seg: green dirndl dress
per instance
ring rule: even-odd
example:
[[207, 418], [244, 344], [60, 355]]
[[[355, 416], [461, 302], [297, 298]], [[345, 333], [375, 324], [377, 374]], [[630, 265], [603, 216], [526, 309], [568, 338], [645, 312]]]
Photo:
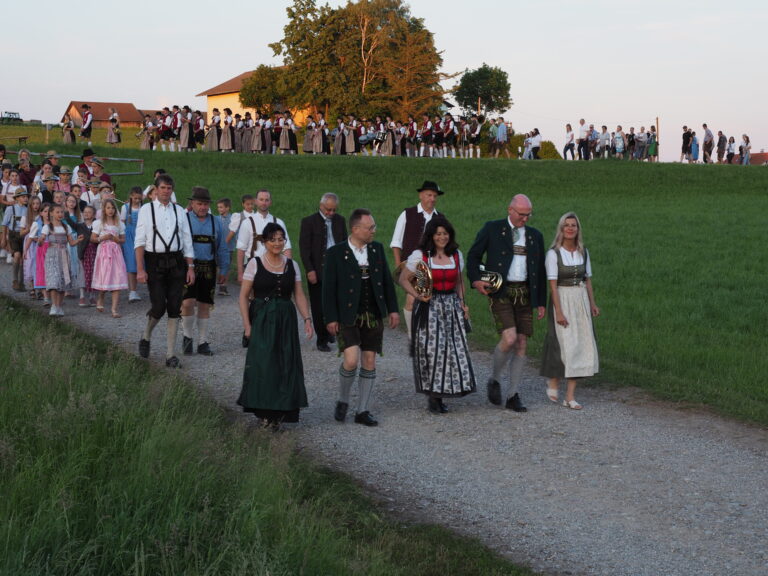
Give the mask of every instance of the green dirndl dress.
[[243, 410], [263, 419], [274, 422], [298, 422], [300, 409], [308, 406], [299, 338], [296, 310], [291, 298], [295, 285], [294, 264], [289, 258], [282, 273], [274, 274], [268, 271], [257, 257], [258, 268], [253, 281], [253, 298], [249, 310], [252, 328], [247, 352], [241, 393], [237, 403]]

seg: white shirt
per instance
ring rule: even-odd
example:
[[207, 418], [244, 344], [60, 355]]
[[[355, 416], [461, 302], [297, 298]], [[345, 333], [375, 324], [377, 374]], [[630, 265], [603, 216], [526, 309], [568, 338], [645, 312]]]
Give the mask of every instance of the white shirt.
[[248, 220], [250, 220], [255, 224], [256, 234], [261, 234], [267, 224], [273, 222], [282, 227], [285, 232], [286, 241], [284, 250], [291, 250], [291, 245], [288, 235], [287, 228], [282, 220], [268, 213], [266, 217], [262, 216], [258, 211], [250, 215], [242, 221], [238, 235], [236, 247], [245, 253], [246, 257], [261, 256], [267, 250], [262, 242], [258, 242], [255, 253], [251, 254], [253, 239], [253, 228]]
[[[92, 228], [91, 233], [96, 235], [100, 237], [104, 225], [101, 219], [94, 221]], [[118, 228], [119, 232], [118, 235], [125, 235], [125, 224], [120, 220]]]
[[[136, 228], [134, 248], [142, 247], [148, 252], [154, 252], [156, 249], [158, 253], [182, 251], [185, 258], [194, 258], [193, 244], [185, 209], [171, 202], [164, 206], [158, 199], [152, 202], [144, 205], [140, 210]], [[152, 212], [153, 206], [157, 228], [157, 239], [153, 228]], [[178, 220], [178, 236], [174, 237], [174, 231]], [[165, 242], [171, 242], [167, 249]]]
[[[244, 270], [243, 275], [243, 280], [253, 281], [254, 278], [258, 270], [258, 262], [255, 257], [249, 261]], [[301, 282], [301, 276], [299, 268], [296, 261], [292, 261], [294, 272], [295, 282]], [[276, 272], [272, 272], [268, 266], [265, 266], [264, 269], [273, 274]], [[283, 266], [285, 265], [283, 262]]]
[[566, 134], [566, 140], [565, 142], [566, 146], [573, 143], [574, 139], [574, 135], [573, 131], [568, 131]]
[[250, 216], [254, 214], [254, 212], [249, 213], [244, 211], [240, 213], [233, 213], [229, 225], [228, 230], [235, 233], [239, 231], [240, 224], [242, 219]]
[[[574, 266], [584, 264], [584, 256], [578, 250], [571, 252], [562, 247], [559, 250], [562, 261], [565, 266]], [[545, 262], [546, 271], [548, 280], [558, 280], [557, 256], [553, 248], [547, 251]], [[592, 276], [591, 263], [587, 252], [586, 273], [586, 277], [590, 278]]]
[[[419, 261], [423, 261], [423, 252], [416, 248], [407, 259], [406, 268], [410, 271], [415, 273], [417, 264]], [[452, 256], [449, 264], [437, 264], [433, 262], [430, 262], [430, 268], [435, 269], [441, 269], [450, 270], [456, 267]], [[457, 251], [459, 260], [459, 269], [460, 271], [464, 269], [464, 260], [461, 251]]]
[[369, 266], [368, 257], [367, 245], [365, 245], [359, 250], [348, 238], [348, 244], [354, 256], [357, 261], [359, 266]]
[[579, 126], [579, 139], [583, 140], [587, 139], [588, 128], [586, 124], [584, 124]]
[[[143, 197], [146, 198], [149, 192], [152, 185], [148, 185], [143, 191]], [[177, 203], [175, 192], [171, 192], [171, 202], [176, 203]]]
[[[406, 220], [406, 214], [404, 210], [398, 218], [390, 245], [390, 248], [398, 248], [402, 249], [402, 244], [405, 230]], [[417, 212], [424, 215], [425, 221], [425, 225], [431, 220], [433, 216], [437, 215], [438, 211], [434, 208], [431, 214], [426, 212], [420, 202], [417, 206]]]
[[[527, 280], [527, 258], [523, 255], [514, 255], [509, 269], [506, 276], [506, 281], [513, 282], [522, 282]], [[519, 233], [517, 241], [513, 245], [526, 247], [526, 238], [525, 227], [517, 228]], [[508, 216], [508, 222], [513, 235], [515, 229]]]

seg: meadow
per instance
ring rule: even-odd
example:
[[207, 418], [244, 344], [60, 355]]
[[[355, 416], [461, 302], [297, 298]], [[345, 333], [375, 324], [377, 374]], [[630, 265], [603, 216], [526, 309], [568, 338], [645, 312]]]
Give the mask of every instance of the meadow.
[[[720, 413], [764, 425], [768, 424], [768, 391], [762, 384], [768, 363], [768, 345], [764, 336], [767, 318], [762, 273], [766, 268], [764, 216], [768, 208], [765, 167], [662, 164], [653, 165], [614, 161], [573, 162], [553, 161], [402, 159], [398, 158], [257, 156], [214, 153], [163, 153], [97, 147], [99, 154], [147, 158], [146, 171], [162, 166], [174, 176], [181, 201], [195, 184], [208, 187], [215, 198], [230, 197], [236, 205], [238, 197], [265, 187], [273, 192], [273, 213], [285, 220], [297, 250], [299, 221], [314, 210], [322, 193], [330, 191], [340, 194], [343, 215], [362, 205], [372, 210], [378, 225], [377, 240], [388, 246], [398, 212], [418, 201], [416, 189], [425, 179], [436, 180], [445, 191], [437, 206], [456, 225], [459, 243], [466, 252], [484, 221], [505, 217], [507, 202], [516, 193], [527, 193], [533, 201], [534, 215], [529, 224], [542, 230], [547, 244], [552, 240], [559, 215], [572, 209], [580, 216], [593, 263], [596, 298], [603, 314], [595, 321], [601, 356], [601, 374], [590, 381], [595, 385], [638, 385], [662, 398], [686, 405], [709, 405]], [[485, 301], [473, 293], [469, 299], [475, 332], [472, 336], [473, 345], [489, 350], [495, 339]], [[123, 198], [131, 185], [147, 185], [152, 175], [118, 177], [119, 193]], [[536, 359], [546, 324], [539, 322], [530, 355]], [[115, 162], [112, 170], [121, 172], [125, 165]], [[68, 152], [80, 154], [81, 146]]]
[[[290, 435], [274, 435], [227, 414], [215, 401], [196, 392], [193, 384], [174, 373], [158, 370], [101, 340], [22, 307], [7, 298], [0, 298], [0, 366], [7, 367], [0, 387], [0, 574], [9, 576], [76, 575], [281, 575], [310, 574], [399, 576], [492, 575], [525, 576], [533, 573], [501, 559], [473, 540], [432, 525], [404, 525], [385, 517], [349, 478], [320, 468], [296, 453]], [[29, 350], [45, 350], [42, 360]]]

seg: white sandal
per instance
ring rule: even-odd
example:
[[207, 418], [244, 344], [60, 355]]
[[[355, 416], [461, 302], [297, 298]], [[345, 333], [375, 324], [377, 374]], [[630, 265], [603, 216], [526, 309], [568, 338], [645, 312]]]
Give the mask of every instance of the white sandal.
[[548, 397], [551, 402], [558, 403], [559, 401], [559, 389], [555, 388], [551, 388], [547, 387], [546, 392], [547, 397]]
[[581, 410], [583, 406], [576, 401], [574, 400], [567, 401], [569, 400], [564, 400], [563, 402], [563, 406], [565, 406], [571, 409], [576, 410]]

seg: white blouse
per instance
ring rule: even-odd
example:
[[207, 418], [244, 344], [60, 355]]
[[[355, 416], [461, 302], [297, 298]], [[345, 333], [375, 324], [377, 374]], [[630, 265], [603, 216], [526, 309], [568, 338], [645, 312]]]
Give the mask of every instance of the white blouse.
[[[417, 249], [413, 251], [407, 260], [406, 267], [410, 272], [415, 272], [417, 263], [423, 260], [423, 255], [422, 251]], [[449, 264], [437, 264], [433, 262], [430, 262], [430, 268], [437, 269], [455, 269], [455, 264], [452, 256]], [[459, 269], [460, 271], [464, 269], [464, 260], [461, 251], [458, 251], [459, 265]]]
[[[243, 275], [243, 280], [253, 281], [254, 278], [258, 270], [258, 261], [256, 258], [252, 258], [248, 263], [244, 270]], [[301, 276], [299, 268], [295, 260], [292, 261], [295, 277], [295, 282], [301, 282]], [[271, 271], [269, 267], [265, 266], [265, 270], [273, 274], [277, 274]], [[285, 259], [283, 259], [283, 268], [285, 264]]]
[[[584, 264], [584, 256], [578, 250], [571, 252], [562, 247], [559, 249], [562, 261], [565, 266], [574, 266]], [[557, 280], [558, 276], [557, 255], [553, 248], [547, 251], [545, 262], [546, 271], [548, 280]], [[591, 278], [592, 274], [590, 257], [587, 252], [586, 271], [586, 277]]]

